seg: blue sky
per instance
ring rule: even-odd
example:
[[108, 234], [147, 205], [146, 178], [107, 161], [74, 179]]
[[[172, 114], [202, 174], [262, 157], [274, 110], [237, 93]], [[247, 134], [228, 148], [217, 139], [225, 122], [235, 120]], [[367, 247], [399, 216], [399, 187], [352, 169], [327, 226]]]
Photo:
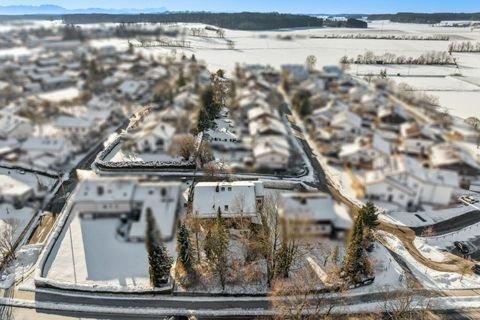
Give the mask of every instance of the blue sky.
[[300, 13], [378, 13], [403, 11], [424, 12], [480, 12], [480, 0], [356, 0], [251, 0], [232, 1], [210, 0], [128, 0], [0, 0], [0, 5], [29, 5], [52, 4], [59, 5], [69, 9], [94, 7], [109, 8], [148, 8], [165, 7], [169, 10], [176, 11], [190, 10], [195, 11], [203, 10], [208, 11], [270, 11]]

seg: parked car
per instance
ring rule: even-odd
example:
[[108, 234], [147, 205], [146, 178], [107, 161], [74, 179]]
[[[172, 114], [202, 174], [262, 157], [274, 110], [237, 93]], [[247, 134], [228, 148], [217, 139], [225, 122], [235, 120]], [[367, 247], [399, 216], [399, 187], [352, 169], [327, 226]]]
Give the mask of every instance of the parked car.
[[460, 241], [456, 241], [455, 240], [454, 245], [462, 254], [469, 254], [470, 252], [470, 251], [467, 245], [464, 243]]
[[480, 275], [480, 264], [474, 264], [472, 267], [472, 272], [473, 272], [478, 275]]

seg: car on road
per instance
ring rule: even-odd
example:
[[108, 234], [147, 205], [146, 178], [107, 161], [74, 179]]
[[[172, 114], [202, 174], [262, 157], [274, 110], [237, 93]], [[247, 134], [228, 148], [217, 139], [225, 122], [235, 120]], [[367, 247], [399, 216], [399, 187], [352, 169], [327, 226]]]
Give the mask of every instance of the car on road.
[[469, 254], [470, 252], [470, 251], [467, 245], [463, 242], [459, 241], [455, 241], [454, 244], [455, 247], [463, 254]]

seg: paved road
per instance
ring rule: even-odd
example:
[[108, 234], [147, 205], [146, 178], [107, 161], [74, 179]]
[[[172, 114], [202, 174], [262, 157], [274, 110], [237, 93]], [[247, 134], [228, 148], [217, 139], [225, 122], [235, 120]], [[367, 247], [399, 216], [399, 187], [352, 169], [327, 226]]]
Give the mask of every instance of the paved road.
[[440, 235], [460, 230], [466, 227], [476, 223], [480, 222], [480, 210], [473, 210], [464, 214], [432, 225], [421, 227], [411, 227], [417, 236], [421, 236], [424, 230], [429, 227], [433, 225], [433, 230], [435, 235]]

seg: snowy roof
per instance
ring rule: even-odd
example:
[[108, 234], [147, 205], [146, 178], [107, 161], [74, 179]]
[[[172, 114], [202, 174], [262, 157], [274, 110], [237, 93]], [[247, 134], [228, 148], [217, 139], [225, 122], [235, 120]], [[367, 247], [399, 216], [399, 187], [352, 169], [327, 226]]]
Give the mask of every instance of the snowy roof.
[[125, 201], [131, 201], [137, 181], [133, 179], [103, 178], [99, 178], [97, 179], [90, 179], [82, 181], [76, 196], [76, 201], [102, 202]]
[[372, 148], [373, 148], [381, 152], [386, 155], [390, 155], [391, 153], [390, 145], [387, 141], [382, 138], [377, 134], [374, 134], [372, 140]]
[[278, 112], [270, 109], [270, 108], [264, 105], [262, 106], [255, 107], [249, 110], [248, 111], [248, 120], [251, 121], [255, 120], [261, 117], [268, 117], [272, 118], [279, 119]]
[[283, 123], [276, 119], [264, 118], [256, 121], [251, 121], [249, 124], [249, 131], [251, 136], [254, 136], [258, 134], [275, 134], [286, 135], [287, 133], [286, 129]]
[[94, 96], [87, 104], [88, 108], [103, 109], [108, 109], [112, 108], [115, 104], [115, 101], [108, 95], [103, 95], [99, 96]]
[[270, 135], [266, 136], [262, 136], [259, 138], [255, 139], [254, 145], [253, 152], [254, 157], [257, 158], [270, 153], [274, 153], [282, 155], [286, 157], [290, 157], [290, 149], [289, 144], [286, 138], [282, 136], [275, 136]]
[[196, 184], [194, 188], [193, 207], [193, 213], [202, 218], [214, 218], [216, 215], [219, 207], [224, 217], [241, 216], [241, 215], [252, 216], [256, 216], [256, 200], [257, 196], [263, 196], [263, 183], [259, 181], [238, 181], [236, 182], [201, 182]]
[[93, 124], [93, 119], [65, 116], [61, 116], [59, 117], [58, 117], [55, 123], [57, 127], [62, 128], [90, 128]]
[[34, 151], [55, 152], [63, 152], [66, 146], [66, 141], [63, 139], [40, 138], [39, 138], [30, 138], [22, 143], [22, 149], [29, 151]]
[[352, 222], [349, 216], [344, 214], [346, 210], [340, 206], [336, 206], [331, 196], [325, 193], [281, 193], [279, 215], [290, 221], [330, 221], [336, 228], [343, 229], [350, 229]]
[[457, 163], [462, 159], [459, 156], [458, 152], [454, 147], [454, 146], [448, 143], [443, 143], [435, 145], [430, 148], [430, 162], [434, 167], [439, 166], [452, 164]]
[[146, 227], [146, 220], [147, 212], [150, 211], [154, 217], [161, 233], [162, 238], [169, 238], [173, 237], [176, 216], [179, 205], [179, 201], [181, 193], [181, 183], [173, 182], [151, 182], [149, 183], [142, 183], [138, 184], [134, 191], [133, 198], [134, 201], [141, 201], [143, 204], [139, 220], [132, 223], [129, 233], [130, 237], [144, 238]]
[[0, 112], [0, 136], [8, 136], [8, 133], [17, 128], [20, 124], [25, 123], [30, 123], [29, 119], [12, 114], [6, 112], [2, 112], [1, 114]]
[[148, 88], [148, 84], [146, 81], [126, 80], [119, 86], [119, 90], [123, 92], [121, 93], [128, 94], [135, 94], [139, 92]]
[[342, 124], [346, 122], [347, 123], [351, 124], [353, 127], [360, 128], [362, 123], [362, 118], [356, 114], [347, 110], [342, 112], [341, 112], [334, 115], [332, 121], [331, 119], [331, 123], [333, 126], [337, 126]]
[[31, 186], [10, 176], [11, 175], [0, 174], [0, 196], [22, 196], [29, 193], [33, 190]]

